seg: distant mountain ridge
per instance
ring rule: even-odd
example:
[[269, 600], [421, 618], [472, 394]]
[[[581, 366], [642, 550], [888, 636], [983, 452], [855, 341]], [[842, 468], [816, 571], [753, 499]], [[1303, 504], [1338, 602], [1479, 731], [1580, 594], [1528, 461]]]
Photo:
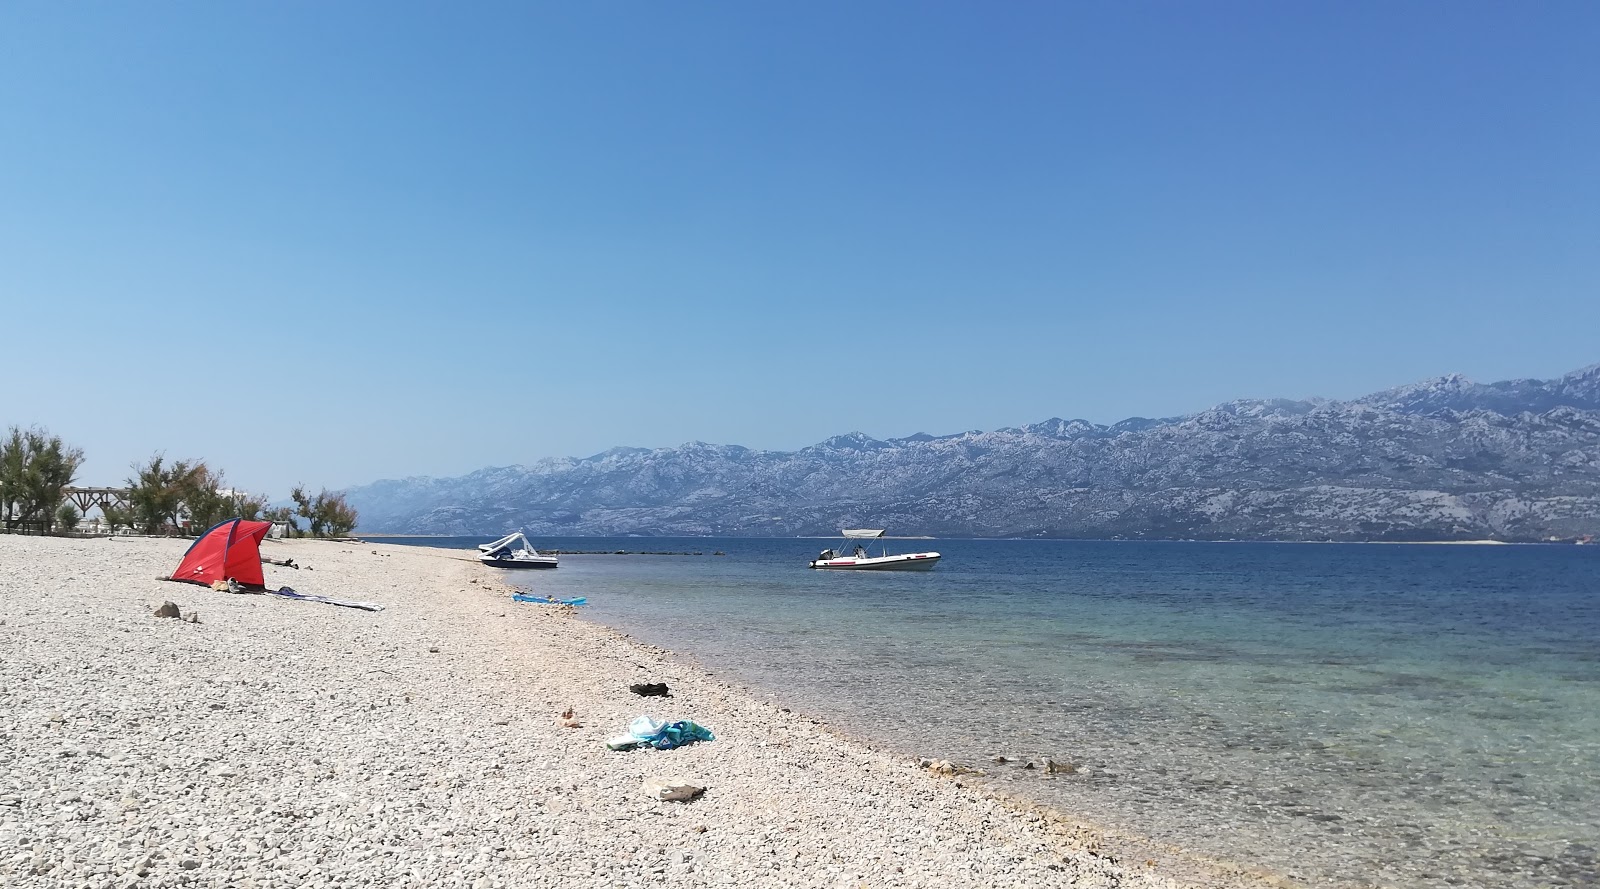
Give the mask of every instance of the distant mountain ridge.
[[1350, 400], [1236, 400], [1182, 418], [1131, 418], [1110, 426], [1057, 418], [1015, 428], [881, 440], [854, 431], [790, 453], [693, 442], [672, 449], [615, 448], [587, 458], [546, 459], [529, 466], [487, 468], [457, 478], [385, 480], [346, 491], [366, 533], [497, 534], [519, 527], [534, 535], [677, 535], [780, 536], [829, 533], [842, 526], [888, 527], [896, 533], [942, 536], [1117, 537], [1224, 539], [1564, 539], [1600, 531], [1600, 363], [1552, 380], [1517, 380], [1480, 384], [1452, 374]]

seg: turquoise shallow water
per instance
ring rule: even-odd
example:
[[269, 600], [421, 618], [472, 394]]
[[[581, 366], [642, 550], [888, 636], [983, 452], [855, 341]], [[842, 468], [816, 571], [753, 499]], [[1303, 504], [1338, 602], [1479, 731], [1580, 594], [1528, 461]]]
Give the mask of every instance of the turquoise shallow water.
[[[1517, 547], [906, 540], [896, 550], [938, 549], [946, 558], [933, 573], [857, 574], [810, 571], [803, 566], [826, 540], [542, 539], [535, 544], [560, 549], [700, 551], [700, 556], [564, 556], [560, 570], [516, 576], [540, 593], [589, 596], [585, 616], [685, 654], [808, 712], [913, 754], [944, 756], [986, 770], [992, 784], [1077, 814], [1209, 853], [1278, 870], [1318, 885], [1537, 887], [1600, 884], [1600, 547]], [[1076, 774], [1049, 776], [997, 758], [1072, 763]]]

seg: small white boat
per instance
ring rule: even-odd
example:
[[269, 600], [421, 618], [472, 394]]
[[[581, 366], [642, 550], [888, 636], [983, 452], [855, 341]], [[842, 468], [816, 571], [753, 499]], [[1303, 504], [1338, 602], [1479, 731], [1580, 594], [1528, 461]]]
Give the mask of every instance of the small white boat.
[[544, 555], [539, 553], [531, 546], [522, 532], [518, 531], [492, 543], [479, 545], [481, 563], [490, 567], [513, 569], [554, 568], [558, 567], [558, 558], [553, 555]]
[[[817, 559], [810, 562], [809, 567], [815, 569], [850, 570], [931, 570], [941, 557], [939, 552], [928, 552], [890, 555], [884, 543], [879, 555], [873, 557], [861, 540], [882, 539], [885, 531], [881, 529], [846, 529], [841, 532], [845, 541], [838, 551], [831, 549], [822, 550]], [[851, 541], [856, 541], [848, 554], [844, 550], [851, 545]]]

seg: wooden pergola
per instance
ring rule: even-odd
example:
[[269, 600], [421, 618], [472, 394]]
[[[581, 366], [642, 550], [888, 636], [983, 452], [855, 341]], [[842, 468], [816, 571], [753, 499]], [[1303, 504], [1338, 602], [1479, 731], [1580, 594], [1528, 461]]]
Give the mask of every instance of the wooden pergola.
[[86, 515], [91, 508], [100, 507], [104, 513], [105, 508], [114, 506], [126, 510], [131, 508], [131, 489], [100, 487], [63, 487], [62, 492], [65, 499], [77, 507], [81, 515]]

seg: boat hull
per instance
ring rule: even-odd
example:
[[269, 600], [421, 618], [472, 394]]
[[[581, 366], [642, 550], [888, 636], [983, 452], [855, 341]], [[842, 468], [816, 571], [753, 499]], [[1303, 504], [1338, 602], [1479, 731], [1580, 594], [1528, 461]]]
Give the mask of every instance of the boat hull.
[[922, 571], [931, 570], [942, 556], [936, 552], [931, 552], [871, 558], [839, 558], [828, 560], [815, 560], [810, 563], [812, 569], [873, 571]]
[[553, 569], [558, 567], [558, 560], [554, 557], [541, 557], [534, 559], [495, 559], [483, 558], [479, 559], [480, 563], [489, 567], [508, 569]]

